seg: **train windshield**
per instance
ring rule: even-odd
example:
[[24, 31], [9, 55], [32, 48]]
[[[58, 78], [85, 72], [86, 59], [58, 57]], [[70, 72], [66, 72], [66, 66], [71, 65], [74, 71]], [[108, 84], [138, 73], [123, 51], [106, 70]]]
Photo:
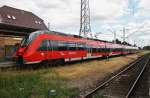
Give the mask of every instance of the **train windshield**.
[[21, 47], [24, 47], [28, 45], [28, 36], [27, 36], [25, 37], [24, 37], [21, 43]]
[[35, 39], [39, 34], [50, 33], [46, 31], [35, 31], [37, 32], [33, 32], [28, 36], [24, 37], [23, 41], [22, 39], [21, 47], [24, 47], [30, 44], [34, 38]]

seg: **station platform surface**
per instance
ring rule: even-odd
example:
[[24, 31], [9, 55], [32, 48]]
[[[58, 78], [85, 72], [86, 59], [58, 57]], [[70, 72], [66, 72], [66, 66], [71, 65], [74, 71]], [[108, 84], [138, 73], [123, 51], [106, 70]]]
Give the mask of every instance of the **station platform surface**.
[[1, 68], [4, 67], [8, 67], [15, 66], [15, 62], [11, 61], [2, 61], [4, 62], [0, 62], [0, 66]]

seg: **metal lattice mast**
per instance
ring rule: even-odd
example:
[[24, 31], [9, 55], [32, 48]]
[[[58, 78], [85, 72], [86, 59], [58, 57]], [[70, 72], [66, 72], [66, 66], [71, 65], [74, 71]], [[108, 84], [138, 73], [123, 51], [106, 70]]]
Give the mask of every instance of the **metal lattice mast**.
[[90, 13], [89, 0], [81, 0], [81, 10], [80, 23], [80, 31], [79, 35], [85, 37], [85, 38], [90, 37], [92, 37], [91, 29], [90, 22]]

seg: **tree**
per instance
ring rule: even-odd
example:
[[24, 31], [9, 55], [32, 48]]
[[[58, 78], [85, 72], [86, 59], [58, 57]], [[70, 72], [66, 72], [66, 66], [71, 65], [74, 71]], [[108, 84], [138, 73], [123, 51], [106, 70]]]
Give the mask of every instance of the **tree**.
[[150, 46], [144, 46], [143, 49], [146, 50], [150, 50]]
[[116, 44], [121, 44], [121, 41], [117, 39], [116, 40], [116, 41], [113, 40], [112, 42], [116, 42]]

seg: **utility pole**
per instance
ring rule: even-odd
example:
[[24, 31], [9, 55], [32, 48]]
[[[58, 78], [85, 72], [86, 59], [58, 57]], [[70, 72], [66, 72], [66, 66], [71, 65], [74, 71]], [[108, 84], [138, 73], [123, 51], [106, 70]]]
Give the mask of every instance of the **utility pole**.
[[136, 40], [134, 38], [134, 47], [136, 44]]
[[48, 30], [51, 31], [50, 24], [50, 22], [48, 22]]
[[84, 38], [88, 38], [90, 36], [92, 39], [93, 37], [91, 32], [90, 19], [90, 11], [89, 0], [81, 0], [81, 11], [80, 16], [81, 14], [80, 19], [80, 29], [79, 36], [83, 36]]
[[114, 30], [114, 44], [116, 44], [116, 32]]
[[126, 37], [127, 38], [130, 36], [126, 36], [126, 30], [128, 30], [130, 29], [126, 29], [124, 26], [123, 30], [120, 31], [123, 31], [123, 35], [122, 38], [124, 43], [126, 41]]
[[126, 31], [124, 27], [123, 29], [123, 42], [125, 42], [125, 35]]
[[116, 44], [116, 31], [114, 30], [108, 29], [112, 34], [113, 32], [114, 38], [114, 44]]

